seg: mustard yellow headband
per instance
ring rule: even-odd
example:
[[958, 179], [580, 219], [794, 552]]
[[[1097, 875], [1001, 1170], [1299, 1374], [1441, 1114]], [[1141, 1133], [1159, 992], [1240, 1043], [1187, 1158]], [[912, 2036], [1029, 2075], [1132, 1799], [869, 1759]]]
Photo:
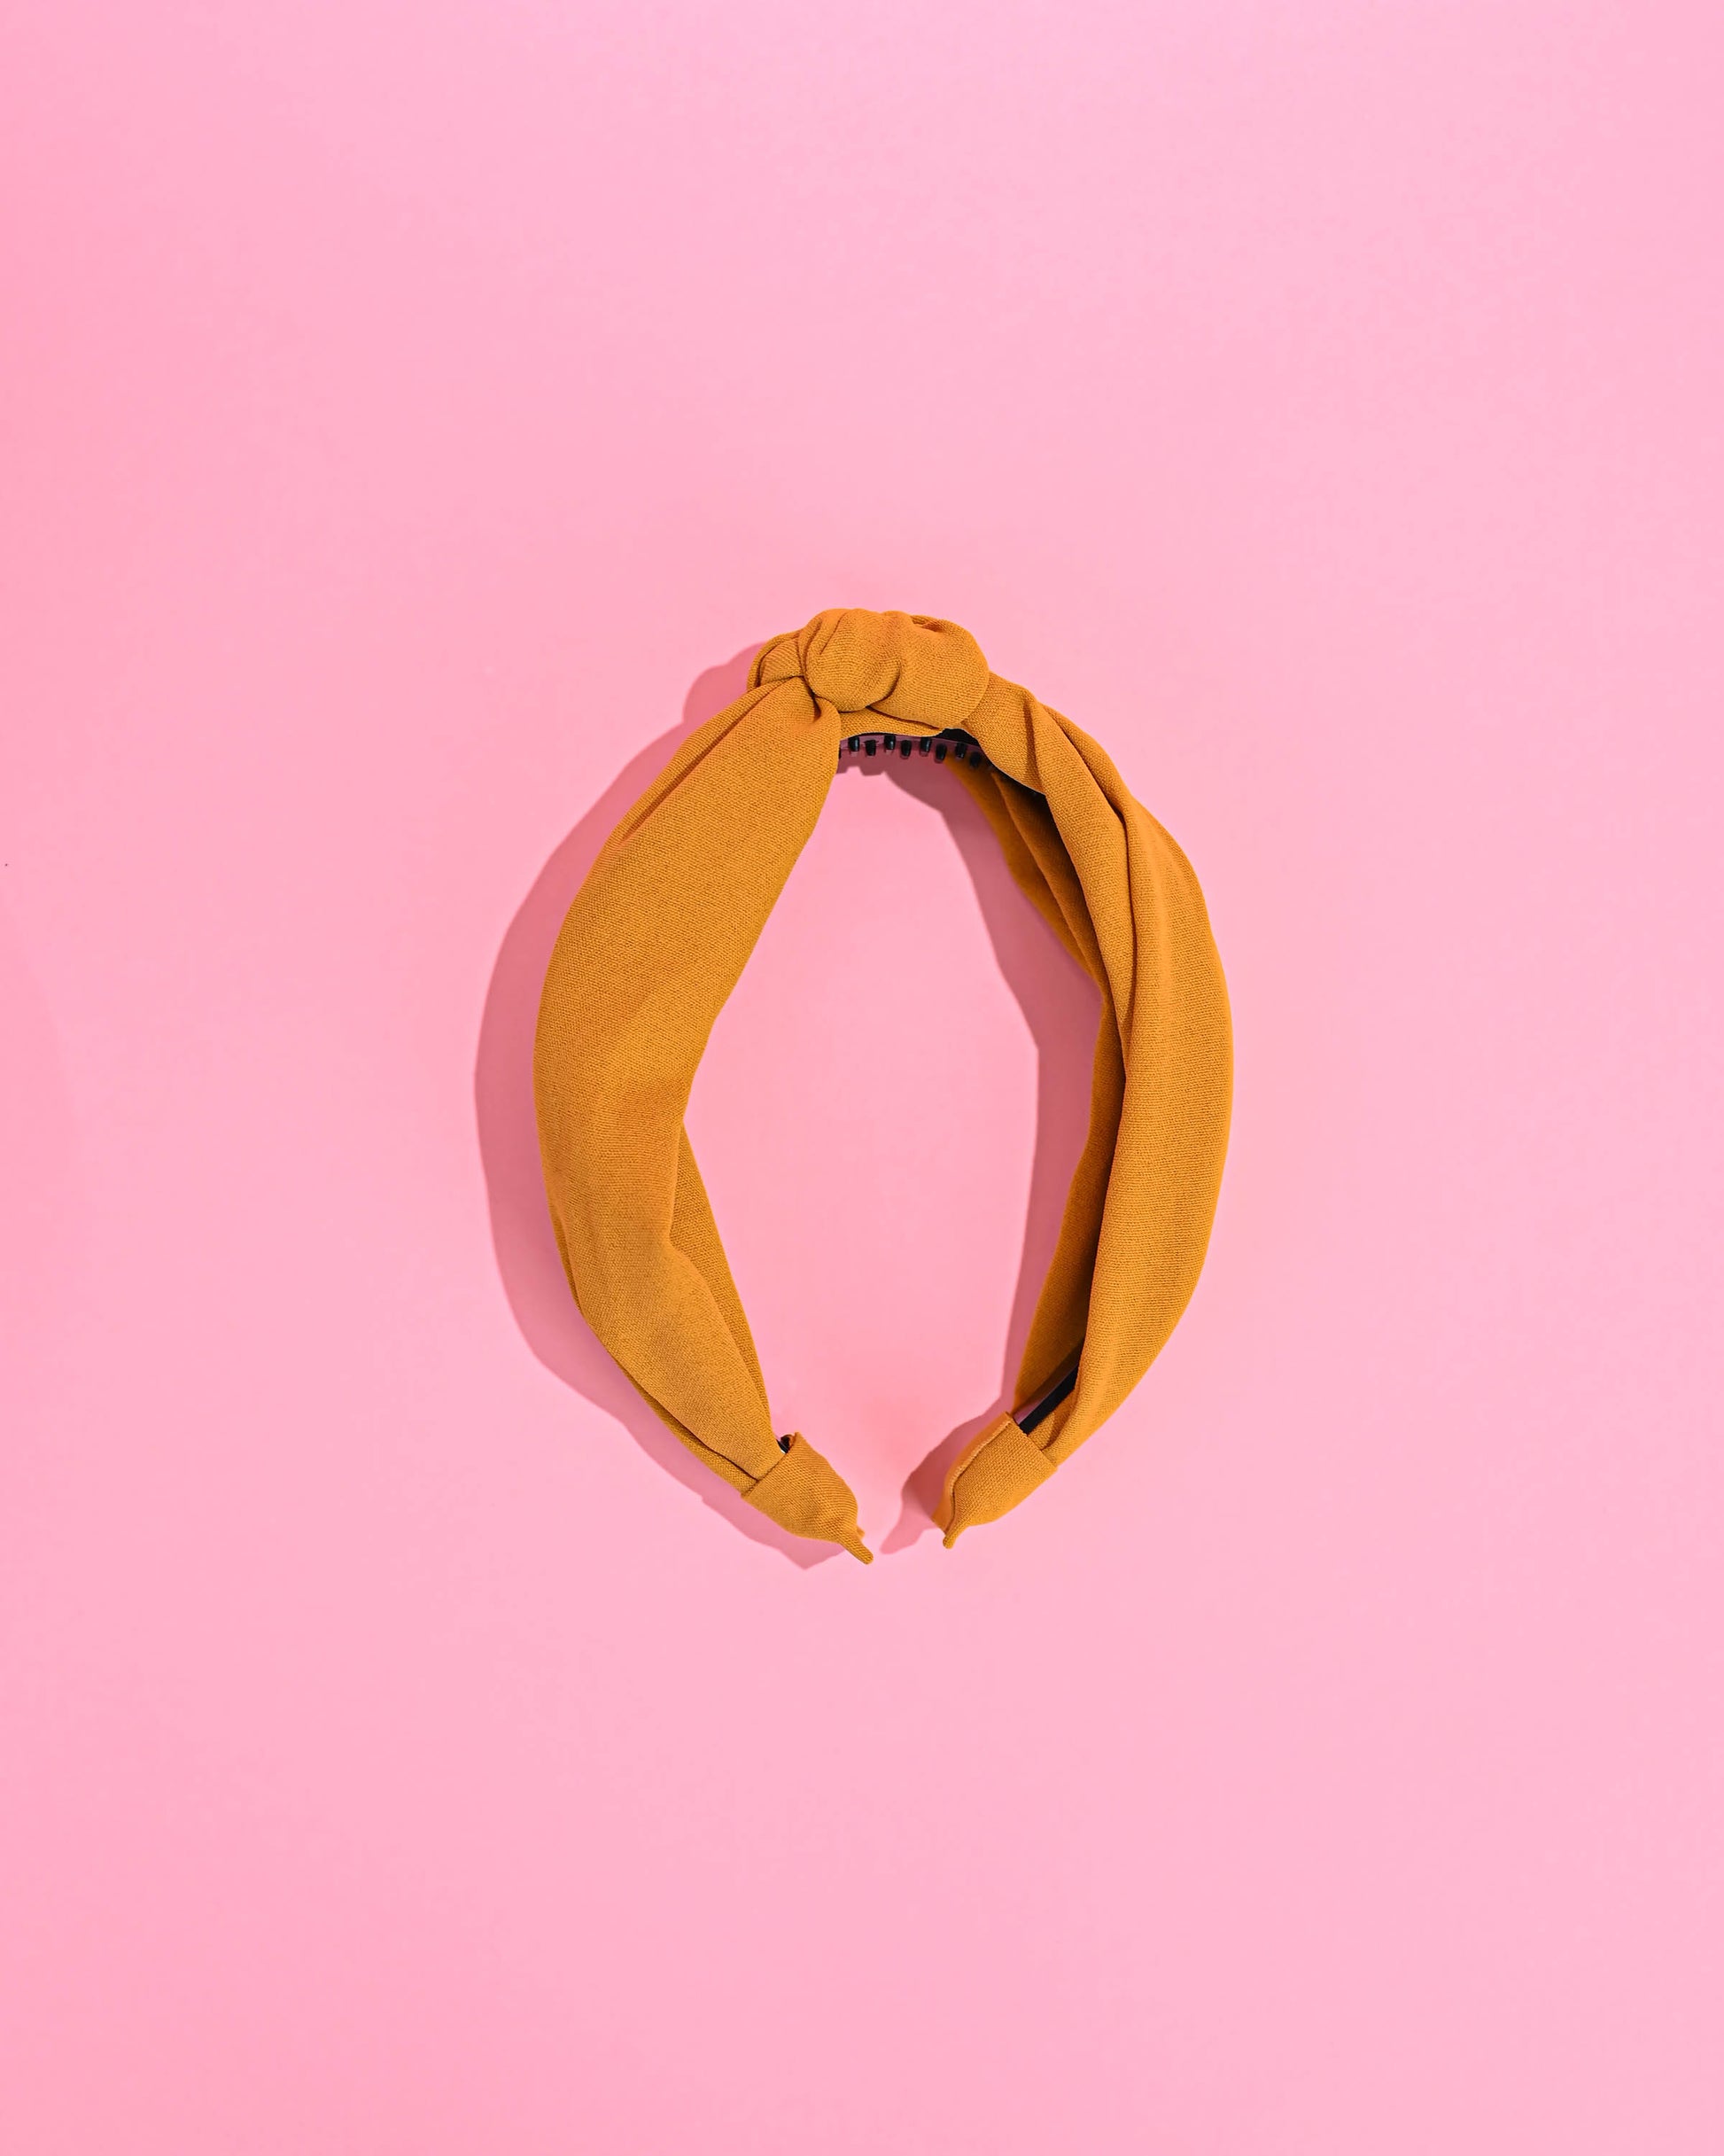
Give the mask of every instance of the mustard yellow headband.
[[1177, 844], [1130, 795], [1105, 752], [1069, 720], [996, 674], [966, 630], [934, 617], [834, 609], [761, 649], [743, 694], [689, 738], [607, 841], [567, 915], [548, 966], [533, 1064], [542, 1161], [558, 1244], [580, 1312], [647, 1400], [690, 1452], [783, 1528], [870, 1560], [847, 1483], [801, 1435], [775, 1436], [764, 1377], [683, 1123], [693, 1079], [711, 1032], [813, 826], [843, 756], [929, 754], [958, 771], [996, 831], [1013, 876], [1100, 991], [1089, 1132], [1020, 1367], [1017, 1410], [986, 1427], [950, 1469], [937, 1519], [950, 1548], [967, 1527], [998, 1519], [1047, 1478], [1122, 1404], [1165, 1343], [1195, 1288], [1217, 1200], [1230, 1120], [1232, 1045], [1225, 985], [1198, 882]]

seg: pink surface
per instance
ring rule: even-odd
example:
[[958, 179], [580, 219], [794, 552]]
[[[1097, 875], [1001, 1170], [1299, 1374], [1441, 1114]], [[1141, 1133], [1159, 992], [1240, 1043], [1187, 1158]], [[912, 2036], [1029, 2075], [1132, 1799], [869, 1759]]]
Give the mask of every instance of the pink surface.
[[[1724, 1503], [1716, 1358], [1724, 268], [1717, 11], [1654, 4], [1008, 6], [19, 4], [0, 54], [4, 319], [0, 955], [4, 1017], [0, 2145], [19, 2156], [932, 2152], [1711, 2156], [1724, 2144]], [[582, 1330], [552, 1269], [524, 1062], [544, 951], [585, 860], [680, 728], [726, 699], [754, 643], [837, 603], [940, 612], [1104, 742], [1203, 876], [1235, 1000], [1236, 1135], [1208, 1273], [1184, 1324], [1125, 1413], [1021, 1512], [944, 1554], [919, 1504], [918, 1462], [995, 1406], [1076, 1145], [1092, 1007], [947, 788], [846, 777], [711, 1045], [691, 1118], [781, 1421], [840, 1460], [887, 1555], [870, 1570], [786, 1545], [681, 1461]]]

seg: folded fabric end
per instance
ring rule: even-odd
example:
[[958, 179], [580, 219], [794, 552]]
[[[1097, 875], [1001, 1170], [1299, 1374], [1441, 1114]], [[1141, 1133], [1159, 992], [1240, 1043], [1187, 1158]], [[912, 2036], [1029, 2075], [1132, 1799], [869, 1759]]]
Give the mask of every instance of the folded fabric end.
[[856, 1498], [836, 1471], [799, 1433], [792, 1435], [779, 1462], [742, 1492], [745, 1500], [791, 1533], [803, 1537], [834, 1542], [866, 1564], [874, 1561], [859, 1529]]
[[1011, 1415], [1005, 1413], [979, 1433], [951, 1467], [933, 1523], [943, 1531], [944, 1546], [951, 1550], [967, 1528], [1000, 1519], [1053, 1474], [1053, 1465]]

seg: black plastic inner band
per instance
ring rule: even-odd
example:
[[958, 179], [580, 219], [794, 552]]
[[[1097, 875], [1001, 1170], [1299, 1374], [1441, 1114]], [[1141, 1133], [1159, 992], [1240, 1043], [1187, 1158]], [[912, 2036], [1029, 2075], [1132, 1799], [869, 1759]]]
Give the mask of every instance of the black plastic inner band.
[[1027, 1434], [1033, 1431], [1055, 1408], [1073, 1394], [1077, 1382], [1077, 1369], [1074, 1368], [1064, 1376], [1035, 1405], [1014, 1417], [1021, 1429]]

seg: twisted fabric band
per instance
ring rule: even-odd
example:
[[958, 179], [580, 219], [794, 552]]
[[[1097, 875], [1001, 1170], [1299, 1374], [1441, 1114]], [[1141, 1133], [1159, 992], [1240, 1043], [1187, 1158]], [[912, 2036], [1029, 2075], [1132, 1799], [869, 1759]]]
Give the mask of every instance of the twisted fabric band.
[[777, 1437], [756, 1351], [683, 1123], [693, 1080], [711, 1029], [819, 814], [846, 736], [889, 724], [903, 743], [961, 728], [986, 760], [952, 759], [998, 837], [1013, 877], [1100, 990], [1090, 1126], [1018, 1374], [1019, 1412], [985, 1428], [951, 1467], [937, 1517], [949, 1548], [967, 1527], [999, 1518], [1050, 1476], [1124, 1400], [1170, 1335], [1197, 1282], [1217, 1200], [1231, 1106], [1231, 1040], [1226, 988], [1198, 882], [1179, 847], [1132, 797], [1099, 745], [1026, 690], [994, 675], [968, 633], [938, 618], [835, 609], [761, 649], [743, 694], [689, 738], [607, 841], [568, 914], [548, 966], [533, 1066], [542, 1159], [558, 1245], [582, 1315], [657, 1413], [697, 1458], [791, 1533], [836, 1543], [867, 1562], [853, 1495], [835, 1469], [800, 1436]]

